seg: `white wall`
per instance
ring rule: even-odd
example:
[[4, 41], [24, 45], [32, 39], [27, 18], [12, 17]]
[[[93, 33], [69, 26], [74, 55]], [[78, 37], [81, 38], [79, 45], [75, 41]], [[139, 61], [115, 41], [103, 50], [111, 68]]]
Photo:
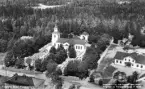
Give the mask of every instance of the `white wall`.
[[74, 45], [75, 50], [78, 51], [84, 51], [85, 49], [84, 45], [80, 45], [76, 44], [77, 45]]
[[115, 59], [114, 63], [118, 65], [125, 66], [125, 63], [121, 60], [119, 60]]
[[52, 33], [52, 45], [54, 45], [60, 37], [60, 34], [58, 34]]
[[88, 41], [88, 39], [89, 35], [82, 35], [81, 34], [80, 39]]
[[63, 46], [66, 51], [68, 49], [70, 44], [66, 43], [64, 43]]
[[129, 57], [126, 57], [122, 60], [115, 59], [114, 62], [117, 66], [118, 65], [125, 66], [125, 62], [131, 62], [132, 63], [131, 66], [133, 68], [144, 70], [145, 70], [145, 65], [137, 63], [136, 62], [133, 58]]

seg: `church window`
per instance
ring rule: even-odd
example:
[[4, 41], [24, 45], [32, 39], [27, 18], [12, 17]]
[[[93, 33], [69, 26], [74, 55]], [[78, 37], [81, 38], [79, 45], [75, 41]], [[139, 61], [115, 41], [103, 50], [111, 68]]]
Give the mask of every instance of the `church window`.
[[121, 60], [120, 63], [122, 63]]
[[138, 64], [137, 67], [139, 66]]
[[77, 45], [76, 48], [77, 50]]
[[141, 67], [142, 68], [143, 68], [142, 64]]
[[85, 40], [85, 36], [83, 36], [83, 40]]
[[118, 63], [118, 60], [116, 60], [116, 63]]

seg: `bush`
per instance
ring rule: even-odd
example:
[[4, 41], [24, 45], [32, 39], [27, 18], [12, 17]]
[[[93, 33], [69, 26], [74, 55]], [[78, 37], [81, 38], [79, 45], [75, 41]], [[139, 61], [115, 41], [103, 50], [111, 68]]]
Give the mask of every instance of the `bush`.
[[35, 62], [35, 65], [36, 71], [41, 71], [41, 65], [42, 67], [41, 63], [41, 59], [37, 59]]
[[89, 80], [89, 82], [94, 82], [95, 77], [92, 75], [94, 74], [90, 75]]
[[8, 51], [4, 59], [4, 63], [6, 67], [13, 66], [14, 66], [16, 62], [16, 58], [14, 56], [12, 51]]
[[68, 88], [71, 89], [75, 89], [75, 84], [73, 84]]
[[56, 72], [58, 75], [62, 75], [62, 72], [60, 68], [59, 67], [56, 71]]
[[52, 46], [49, 52], [53, 54], [56, 54], [56, 48], [53, 46]]

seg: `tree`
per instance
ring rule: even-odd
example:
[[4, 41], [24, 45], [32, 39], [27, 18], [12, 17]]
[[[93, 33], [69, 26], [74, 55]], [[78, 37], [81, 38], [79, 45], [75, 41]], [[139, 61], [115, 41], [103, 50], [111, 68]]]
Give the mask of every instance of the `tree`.
[[48, 62], [45, 58], [41, 63], [41, 67], [40, 71], [43, 72], [47, 70], [47, 66]]
[[104, 80], [100, 79], [98, 84], [100, 85], [98, 86], [103, 86], [103, 81]]
[[49, 52], [55, 54], [56, 54], [56, 50], [54, 46], [52, 46]]
[[14, 56], [12, 51], [8, 51], [4, 59], [4, 63], [6, 67], [13, 66], [15, 65], [16, 59]]
[[32, 68], [31, 64], [32, 60], [31, 58], [27, 58], [26, 60], [25, 58], [27, 65], [28, 65], [30, 70], [32, 69]]
[[52, 61], [49, 61], [48, 65], [47, 63], [47, 67], [46, 76], [50, 78], [51, 78], [52, 83], [56, 85], [55, 89], [62, 89], [63, 81], [61, 77], [60, 79], [57, 69], [57, 63], [55, 63], [55, 62], [51, 60]]
[[106, 48], [108, 44], [109, 45], [110, 40], [110, 36], [108, 34], [104, 34], [100, 36], [100, 38], [97, 43], [97, 47], [99, 47], [103, 52]]
[[138, 83], [137, 80], [139, 75], [137, 71], [134, 71], [133, 74], [127, 77], [127, 82], [133, 84], [132, 86], [131, 84], [132, 89], [138, 89], [136, 84]]
[[94, 77], [92, 73], [89, 78], [89, 82], [94, 82], [95, 77]]
[[0, 39], [0, 52], [5, 52], [7, 48], [7, 41], [2, 39]]
[[47, 69], [46, 76], [49, 77], [55, 73], [56, 73], [57, 64], [54, 62], [49, 62], [47, 65]]
[[66, 50], [62, 49], [60, 51], [59, 49], [59, 53], [58, 51], [56, 55], [55, 54], [56, 57], [55, 62], [58, 64], [60, 64], [65, 61], [67, 57], [67, 53]]
[[27, 56], [32, 55], [35, 51], [34, 47], [33, 49], [34, 43], [33, 39], [26, 39], [22, 40], [20, 39], [16, 41], [14, 45], [12, 50], [15, 57], [23, 58]]
[[132, 79], [133, 77], [132, 82], [134, 84], [138, 83], [137, 82], [137, 78], [138, 80], [139, 75], [137, 71], [134, 71], [132, 75], [133, 76]]
[[70, 45], [68, 49], [69, 53], [68, 51], [69, 55], [69, 57], [72, 58], [76, 58], [76, 52], [73, 45]]
[[[93, 69], [97, 68], [98, 64], [97, 63], [100, 57], [96, 51], [95, 53], [95, 49], [93, 52], [92, 48], [89, 52], [87, 51], [84, 56], [83, 59], [83, 61], [87, 64], [85, 65], [89, 68], [87, 69]], [[91, 50], [92, 50], [92, 51], [91, 52]]]
[[57, 48], [56, 52], [57, 51], [58, 52], [62, 50], [65, 50], [62, 44]]
[[35, 65], [36, 71], [41, 71], [41, 65], [42, 67], [41, 63], [41, 59], [37, 59], [35, 62]]
[[70, 61], [64, 71], [64, 75], [77, 76], [78, 68], [78, 66], [80, 62], [77, 60], [73, 61]]
[[16, 61], [15, 67], [16, 66], [18, 68], [24, 68], [24, 59], [22, 58], [18, 58]]
[[85, 78], [89, 76], [88, 67], [87, 63], [83, 61], [78, 65], [78, 75], [77, 76], [81, 79]]

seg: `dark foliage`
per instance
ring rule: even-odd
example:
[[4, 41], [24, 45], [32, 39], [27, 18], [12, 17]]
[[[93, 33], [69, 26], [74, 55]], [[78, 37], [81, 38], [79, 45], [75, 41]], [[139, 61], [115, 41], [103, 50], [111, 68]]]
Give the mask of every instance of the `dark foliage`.
[[58, 64], [60, 64], [66, 60], [67, 56], [67, 51], [62, 47], [64, 46], [60, 46], [57, 50], [57, 52], [55, 56], [56, 57], [55, 62]]
[[41, 63], [41, 59], [37, 59], [35, 62], [35, 65], [36, 71], [41, 71], [41, 65], [42, 67]]
[[13, 52], [12, 51], [8, 51], [5, 58], [4, 59], [4, 63], [6, 67], [13, 66], [15, 65], [16, 59], [13, 55]]
[[16, 60], [15, 66], [19, 69], [20, 68], [24, 68], [25, 67], [24, 64], [24, 59], [22, 58], [20, 58]]
[[56, 54], [56, 48], [53, 46], [52, 46], [49, 52], [53, 54]]
[[76, 58], [76, 52], [73, 45], [70, 45], [68, 49], [69, 53], [68, 51], [69, 57], [70, 58]]

